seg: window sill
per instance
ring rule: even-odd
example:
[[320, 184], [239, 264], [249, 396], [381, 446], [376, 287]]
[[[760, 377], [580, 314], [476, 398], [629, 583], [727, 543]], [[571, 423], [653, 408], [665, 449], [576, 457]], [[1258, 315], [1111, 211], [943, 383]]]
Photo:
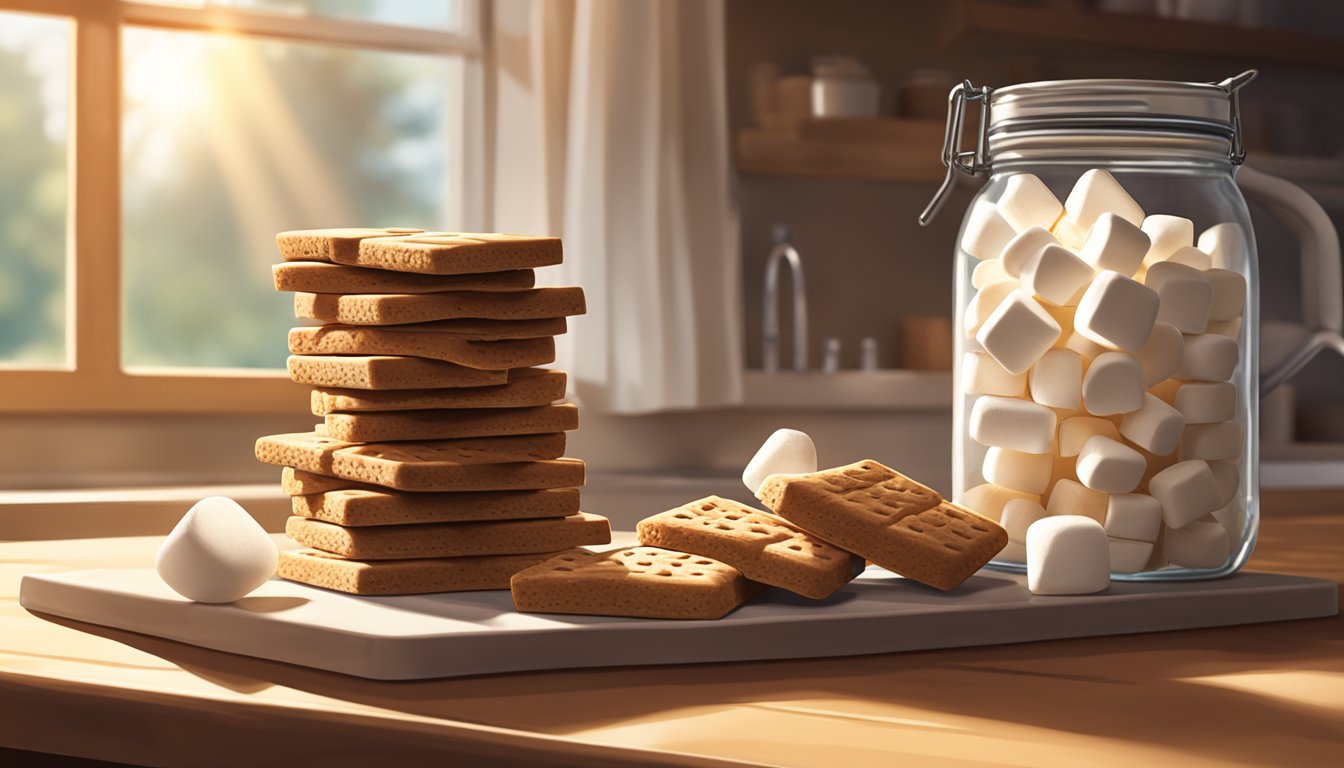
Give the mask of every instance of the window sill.
[[235, 499], [247, 509], [267, 531], [282, 531], [290, 510], [290, 502], [277, 483], [250, 485], [181, 486], [132, 488], [24, 491], [0, 491], [0, 540], [37, 540], [152, 535], [162, 535], [171, 529], [191, 505], [205, 496], [222, 495]]

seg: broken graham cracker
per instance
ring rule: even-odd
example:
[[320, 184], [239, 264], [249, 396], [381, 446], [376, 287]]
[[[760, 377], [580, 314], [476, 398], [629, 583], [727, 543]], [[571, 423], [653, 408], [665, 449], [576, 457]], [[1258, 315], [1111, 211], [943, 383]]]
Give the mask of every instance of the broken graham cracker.
[[863, 560], [833, 546], [763, 511], [716, 496], [710, 496], [643, 520], [637, 526], [639, 542], [644, 545], [694, 554], [720, 561], [738, 570], [746, 578], [815, 599], [825, 598], [841, 588], [863, 570]]
[[311, 261], [328, 262], [357, 260], [360, 241], [371, 238], [402, 237], [423, 233], [423, 230], [412, 228], [333, 228], [329, 229], [287, 231], [276, 234], [276, 243], [282, 258], [286, 261]]
[[430, 274], [464, 274], [519, 269], [529, 269], [558, 264], [563, 261], [563, 247], [560, 238], [496, 233], [434, 233], [410, 234], [402, 237], [369, 239], [362, 241], [352, 255], [348, 249], [342, 249], [335, 260], [343, 263], [389, 270]]
[[313, 415], [324, 416], [331, 413], [430, 410], [465, 408], [510, 408], [546, 405], [564, 398], [567, 376], [563, 371], [528, 368], [510, 370], [508, 384], [494, 386], [452, 389], [366, 391], [336, 388], [318, 388], [311, 393], [310, 405]]
[[438, 360], [401, 356], [329, 356], [291, 355], [287, 361], [288, 374], [293, 381], [308, 385], [370, 390], [450, 388], [500, 385], [508, 382], [508, 372], [501, 370], [481, 370]]
[[388, 293], [411, 294], [460, 290], [483, 291], [513, 291], [529, 289], [535, 286], [535, 273], [531, 270], [517, 270], [466, 275], [429, 275], [373, 269], [312, 261], [278, 263], [272, 267], [274, 284], [277, 291], [287, 292], [338, 293]]
[[585, 314], [586, 306], [583, 291], [578, 287], [567, 286], [494, 293], [461, 291], [424, 294], [321, 294], [301, 292], [294, 293], [294, 310], [296, 317], [351, 325], [374, 326], [406, 324], [462, 318], [519, 320], [562, 317]]
[[665, 619], [708, 620], [722, 618], [764, 588], [730, 566], [707, 557], [642, 546], [597, 552], [583, 550], [559, 555], [515, 574], [510, 583], [516, 610], [527, 612], [614, 616]]
[[303, 517], [289, 517], [285, 534], [302, 545], [348, 558], [375, 560], [551, 552], [580, 546], [610, 543], [610, 526], [606, 517], [580, 512], [566, 517], [521, 520], [394, 525], [348, 528]]
[[360, 413], [338, 413], [325, 415], [325, 426], [328, 437], [349, 442], [382, 442], [408, 440], [432, 440], [509, 435], [527, 435], [571, 431], [578, 428], [578, 407], [573, 404], [556, 404], [525, 408], [501, 409], [422, 410], [402, 412]]
[[348, 489], [293, 496], [291, 502], [294, 515], [349, 527], [406, 524], [565, 517], [579, 512], [580, 496], [577, 487], [532, 491], [506, 491], [439, 493], [410, 493], [381, 490]]
[[564, 450], [564, 434], [496, 437], [444, 441], [393, 443], [358, 445], [305, 433], [267, 436], [257, 439], [255, 455], [262, 462], [349, 481], [399, 490], [421, 492], [524, 490], [576, 487], [584, 485], [585, 465], [580, 459], [557, 458]]
[[895, 573], [942, 590], [955, 588], [988, 562], [1009, 542], [1004, 528], [964, 507], [943, 500], [935, 491], [875, 461], [869, 460], [810, 474], [768, 476], [757, 495], [773, 512], [824, 540], [862, 556]]
[[449, 558], [428, 558], [373, 561], [352, 560], [316, 550], [284, 551], [280, 552], [277, 575], [288, 580], [356, 595], [379, 596], [508, 589], [512, 574], [555, 556], [555, 552]]
[[430, 332], [402, 331], [400, 327], [374, 328], [330, 324], [292, 328], [288, 335], [289, 352], [298, 355], [406, 356], [444, 361], [475, 369], [494, 370], [529, 367], [553, 362], [555, 358], [555, 344], [552, 338], [492, 341], [471, 341], [449, 334]]

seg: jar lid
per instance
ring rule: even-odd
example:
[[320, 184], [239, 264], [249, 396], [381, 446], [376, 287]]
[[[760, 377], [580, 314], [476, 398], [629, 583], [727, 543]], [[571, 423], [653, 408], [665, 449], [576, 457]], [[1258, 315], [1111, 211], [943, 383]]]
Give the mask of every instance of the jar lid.
[[1102, 123], [1117, 127], [1162, 125], [1230, 134], [1233, 129], [1233, 90], [1222, 84], [1123, 79], [1083, 79], [1025, 83], [992, 90], [989, 95], [990, 114], [989, 135], [1020, 128], [1062, 125], [1094, 125]]

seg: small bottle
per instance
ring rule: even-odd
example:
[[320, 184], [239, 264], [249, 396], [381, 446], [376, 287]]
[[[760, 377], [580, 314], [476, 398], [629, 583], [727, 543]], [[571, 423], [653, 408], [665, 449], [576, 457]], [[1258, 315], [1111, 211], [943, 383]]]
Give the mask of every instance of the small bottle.
[[840, 369], [840, 364], [841, 342], [839, 338], [835, 337], [826, 337], [823, 341], [823, 360], [822, 371], [826, 374], [836, 374]]
[[860, 346], [860, 367], [863, 372], [868, 373], [876, 372], [879, 368], [878, 349], [878, 343], [875, 337], [868, 336], [861, 339]]

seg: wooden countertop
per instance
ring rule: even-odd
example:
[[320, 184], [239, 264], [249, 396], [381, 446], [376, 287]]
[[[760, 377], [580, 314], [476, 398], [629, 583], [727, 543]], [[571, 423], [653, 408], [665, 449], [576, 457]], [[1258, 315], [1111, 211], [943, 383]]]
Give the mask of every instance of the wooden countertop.
[[[22, 573], [149, 565], [158, 539], [142, 538], [0, 544], [0, 746], [144, 765], [562, 765], [630, 765], [927, 766], [1344, 765], [1344, 621], [1341, 617], [1251, 626], [836, 659], [544, 672], [425, 682], [375, 682], [215, 652], [138, 635], [30, 615], [17, 604]], [[1344, 492], [1267, 492], [1260, 544], [1249, 568], [1344, 581]]]

